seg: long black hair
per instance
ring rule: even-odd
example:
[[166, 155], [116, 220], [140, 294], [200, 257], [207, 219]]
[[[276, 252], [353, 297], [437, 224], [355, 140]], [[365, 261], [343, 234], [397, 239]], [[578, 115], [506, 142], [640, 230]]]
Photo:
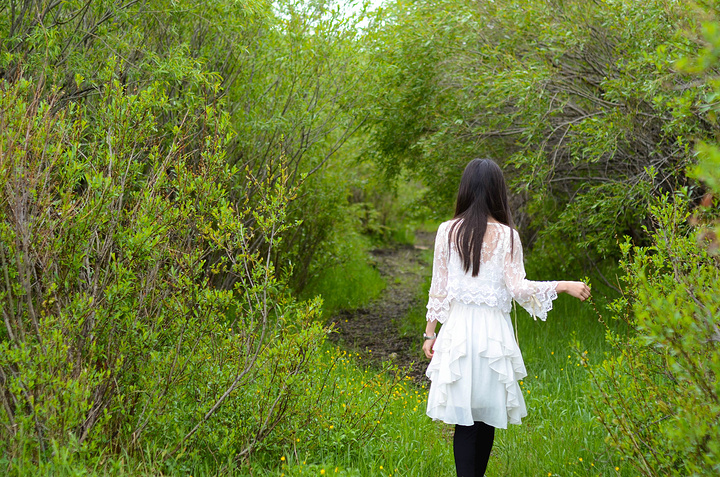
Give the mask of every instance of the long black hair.
[[[472, 270], [472, 277], [477, 276], [480, 268], [482, 245], [487, 226], [488, 219], [493, 219], [512, 228], [513, 224], [512, 217], [509, 206], [508, 192], [502, 171], [496, 163], [489, 159], [474, 159], [469, 162], [464, 171], [461, 179], [456, 202], [455, 219], [462, 219], [455, 222], [450, 229], [449, 238], [454, 241], [461, 258], [465, 272]], [[511, 233], [511, 250], [513, 245]]]

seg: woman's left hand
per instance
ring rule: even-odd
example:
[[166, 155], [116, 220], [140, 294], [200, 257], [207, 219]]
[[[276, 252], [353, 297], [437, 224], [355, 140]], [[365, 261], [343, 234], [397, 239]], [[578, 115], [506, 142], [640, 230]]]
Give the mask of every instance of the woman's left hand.
[[433, 350], [433, 346], [436, 340], [437, 339], [426, 339], [428, 340], [424, 340], [423, 346], [422, 348], [425, 355], [428, 359], [432, 359], [434, 351]]

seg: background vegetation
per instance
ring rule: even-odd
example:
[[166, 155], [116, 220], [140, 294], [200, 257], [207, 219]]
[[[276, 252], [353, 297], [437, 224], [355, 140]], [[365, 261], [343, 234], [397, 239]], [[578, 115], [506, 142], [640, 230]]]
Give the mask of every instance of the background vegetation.
[[[412, 243], [415, 227], [449, 217], [458, 179], [467, 160], [484, 155], [500, 161], [510, 181], [516, 221], [527, 249], [530, 277], [592, 278], [594, 306], [557, 302], [556, 318], [542, 326], [518, 316], [519, 336], [531, 376], [523, 383], [532, 412], [523, 426], [500, 433], [489, 473], [500, 475], [713, 475], [720, 471], [718, 215], [720, 156], [718, 117], [720, 24], [716, 5], [675, 0], [395, 1], [378, 8], [325, 1], [79, 1], [9, 0], [0, 4], [0, 436], [0, 469], [12, 475], [154, 474], [319, 475], [444, 475], [453, 472], [448, 429], [424, 419], [424, 390], [395, 365], [366, 365], [366, 358], [328, 343], [327, 317], [339, 309], [358, 307], [379, 296], [385, 284], [366, 252], [387, 243]], [[395, 318], [402, 333], [422, 330], [423, 307]]]

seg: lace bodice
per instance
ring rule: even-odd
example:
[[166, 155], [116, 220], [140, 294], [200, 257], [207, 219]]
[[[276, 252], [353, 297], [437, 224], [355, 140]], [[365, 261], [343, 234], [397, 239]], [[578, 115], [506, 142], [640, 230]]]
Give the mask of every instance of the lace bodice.
[[[513, 299], [524, 308], [535, 318], [546, 319], [547, 313], [552, 307], [552, 302], [557, 296], [557, 281], [543, 282], [527, 280], [524, 267], [522, 246], [517, 231], [502, 224], [489, 222], [483, 241], [480, 270], [476, 278], [469, 272], [465, 273], [459, 253], [453, 241], [449, 240], [448, 234], [454, 220], [441, 223], [436, 236], [432, 279], [427, 308], [427, 321], [436, 320], [443, 324], [448, 315], [451, 302], [455, 300], [468, 304], [483, 304], [499, 308], [508, 314], [511, 310]], [[511, 249], [511, 236], [513, 236], [513, 246]]]

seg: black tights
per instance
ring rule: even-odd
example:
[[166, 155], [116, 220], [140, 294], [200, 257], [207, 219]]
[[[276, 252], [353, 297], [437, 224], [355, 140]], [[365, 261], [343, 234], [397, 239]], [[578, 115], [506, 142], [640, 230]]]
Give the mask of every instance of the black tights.
[[495, 428], [482, 422], [477, 421], [471, 426], [466, 426], [456, 425], [453, 441], [453, 446], [457, 475], [459, 477], [483, 477], [487, 466], [494, 439]]

